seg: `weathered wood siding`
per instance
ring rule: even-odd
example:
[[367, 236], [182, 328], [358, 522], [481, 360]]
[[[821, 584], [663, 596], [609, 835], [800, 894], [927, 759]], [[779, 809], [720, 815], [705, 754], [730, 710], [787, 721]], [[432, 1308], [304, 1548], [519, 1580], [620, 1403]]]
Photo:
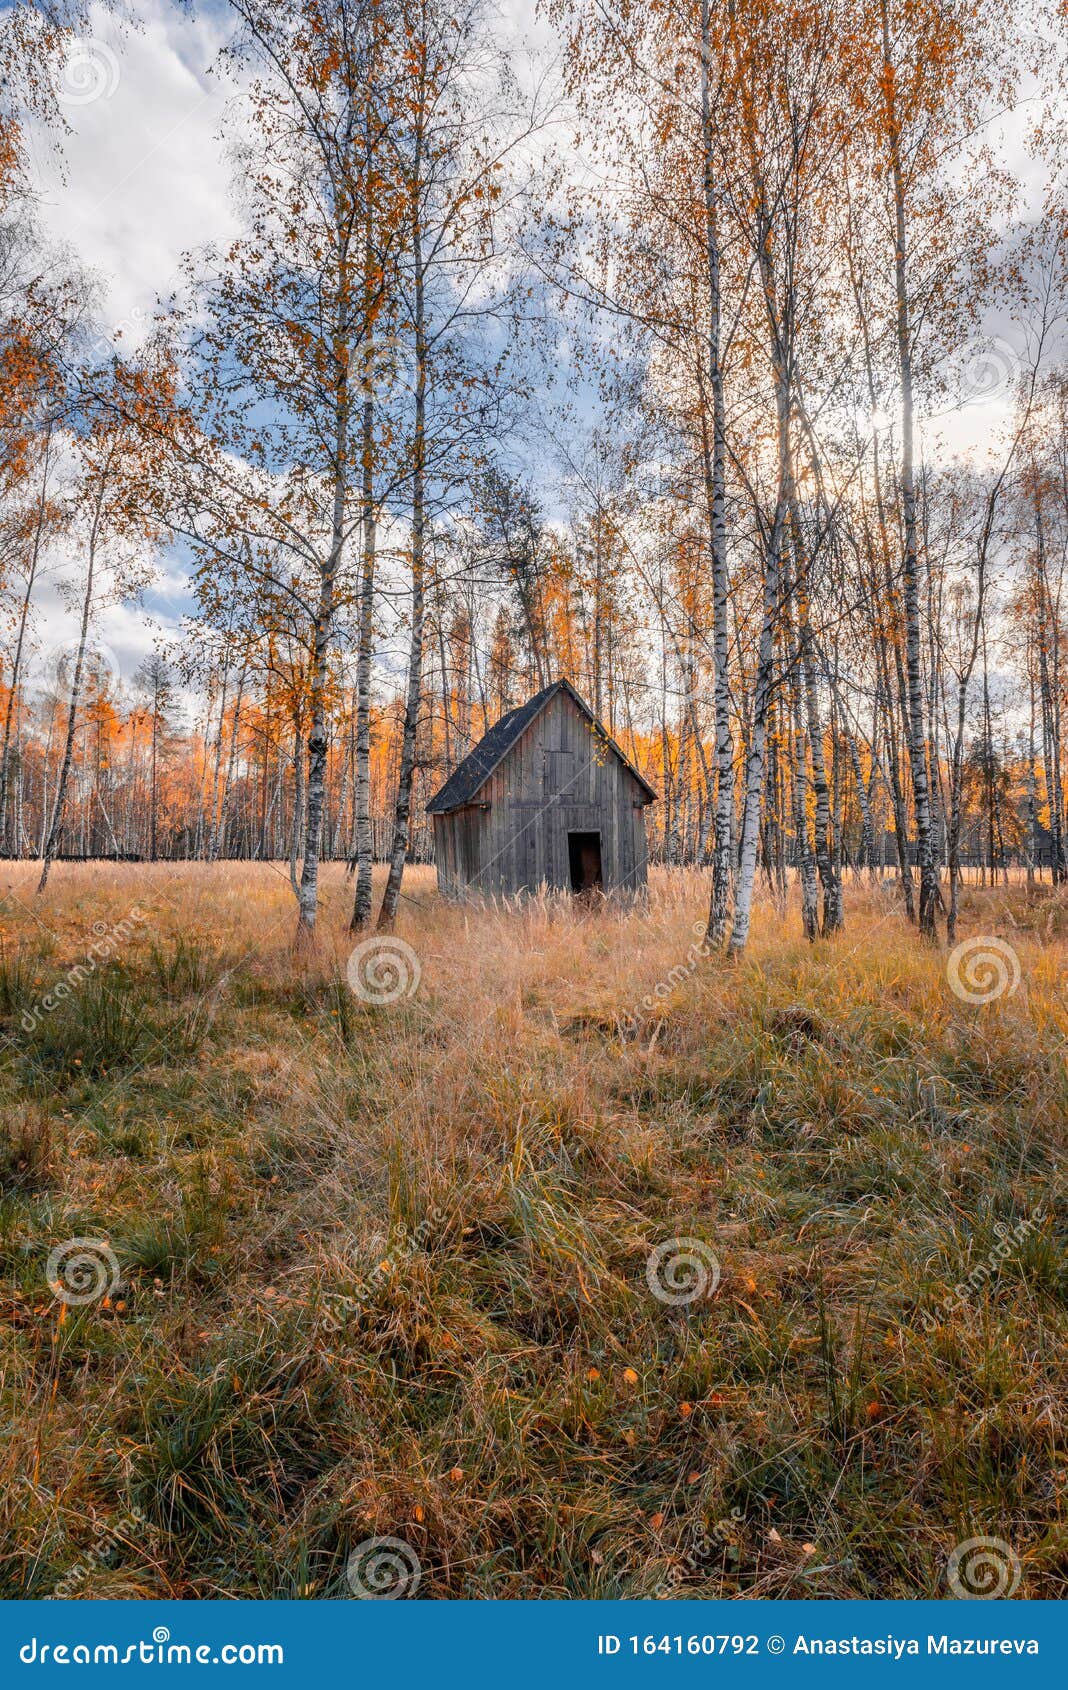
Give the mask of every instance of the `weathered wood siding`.
[[434, 820], [439, 889], [447, 895], [506, 895], [546, 887], [564, 890], [571, 888], [568, 837], [570, 831], [600, 832], [604, 890], [639, 892], [648, 880], [644, 790], [565, 691], [556, 695], [525, 731], [478, 793], [476, 802]]

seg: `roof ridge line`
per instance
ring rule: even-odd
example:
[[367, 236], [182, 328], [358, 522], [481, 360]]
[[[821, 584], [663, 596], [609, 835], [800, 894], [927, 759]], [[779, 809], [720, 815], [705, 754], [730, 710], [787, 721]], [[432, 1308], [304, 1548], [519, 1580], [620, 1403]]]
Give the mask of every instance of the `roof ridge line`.
[[[459, 763], [426, 805], [426, 814], [446, 814], [471, 802], [525, 731], [539, 716], [555, 694], [562, 689], [566, 690], [613, 752], [654, 801], [657, 795], [650, 784], [625, 754], [568, 678], [560, 675], [523, 704], [515, 707], [501, 716]], [[449, 788], [455, 785], [455, 793], [449, 794]], [[496, 743], [495, 736], [500, 736], [500, 744]]]

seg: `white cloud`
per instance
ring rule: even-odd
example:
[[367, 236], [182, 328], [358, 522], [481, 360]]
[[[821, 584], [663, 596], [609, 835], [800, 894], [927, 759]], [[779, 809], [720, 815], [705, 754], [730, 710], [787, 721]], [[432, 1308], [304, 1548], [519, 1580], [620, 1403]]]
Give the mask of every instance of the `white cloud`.
[[165, 0], [138, 0], [136, 28], [123, 31], [98, 7], [90, 12], [90, 35], [70, 57], [61, 84], [62, 109], [70, 128], [59, 157], [43, 136], [34, 138], [33, 155], [43, 195], [42, 217], [51, 234], [71, 245], [82, 262], [97, 273], [104, 291], [106, 326], [125, 324], [125, 340], [134, 345], [159, 296], [168, 293], [184, 251], [214, 239], [226, 240], [236, 228], [228, 193], [228, 165], [218, 136], [226, 104], [235, 91], [216, 65], [225, 38], [225, 16], [198, 15], [192, 19]]
[[[137, 0], [135, 27], [122, 30], [99, 6], [90, 9], [88, 34], [70, 53], [59, 77], [60, 106], [69, 127], [58, 148], [45, 134], [30, 135], [30, 155], [41, 196], [41, 219], [49, 235], [71, 248], [80, 263], [95, 273], [101, 294], [102, 325], [110, 336], [121, 328], [124, 347], [136, 347], [149, 325], [158, 298], [166, 296], [175, 281], [183, 254], [210, 241], [229, 241], [237, 227], [230, 200], [229, 168], [220, 134], [226, 107], [236, 90], [217, 65], [226, 37], [226, 8], [191, 17], [166, 0]], [[164, 552], [156, 577], [140, 603], [105, 603], [94, 618], [94, 638], [114, 652], [120, 677], [128, 683], [142, 657], [162, 640], [174, 639], [190, 602], [186, 572], [180, 558]], [[37, 668], [52, 645], [72, 639], [78, 618], [58, 589], [59, 579], [80, 577], [78, 562], [61, 546], [38, 587]]]

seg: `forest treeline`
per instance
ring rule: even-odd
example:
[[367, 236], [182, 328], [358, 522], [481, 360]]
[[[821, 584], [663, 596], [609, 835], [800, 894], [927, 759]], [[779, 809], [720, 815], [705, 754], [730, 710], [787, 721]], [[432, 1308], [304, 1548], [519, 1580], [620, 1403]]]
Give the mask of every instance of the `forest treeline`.
[[[288, 858], [303, 934], [315, 929], [321, 858], [350, 861], [354, 927], [395, 919], [406, 862], [429, 853], [424, 801], [494, 719], [560, 674], [570, 677], [662, 796], [650, 817], [656, 856], [708, 866], [710, 943], [744, 949], [759, 874], [780, 888], [796, 872], [809, 937], [843, 925], [845, 870], [891, 866], [920, 932], [955, 934], [962, 864], [1045, 866], [1058, 884], [1068, 879], [1064, 784], [1068, 400], [1063, 7], [988, 0], [548, 0], [541, 19], [555, 46], [522, 54], [481, 0], [231, 0], [225, 67], [237, 89], [227, 136], [241, 230], [225, 250], [197, 249], [136, 347], [103, 326], [93, 281], [44, 236], [27, 154], [30, 133], [65, 144], [64, 73], [89, 28], [78, 4], [11, 10], [0, 33], [0, 851], [42, 860], [78, 854]], [[187, 575], [189, 614], [183, 629], [124, 675], [100, 629], [109, 605], [138, 603], [162, 561]], [[58, 642], [43, 613], [60, 584], [74, 633]], [[373, 861], [389, 864], [383, 902], [372, 909]]]

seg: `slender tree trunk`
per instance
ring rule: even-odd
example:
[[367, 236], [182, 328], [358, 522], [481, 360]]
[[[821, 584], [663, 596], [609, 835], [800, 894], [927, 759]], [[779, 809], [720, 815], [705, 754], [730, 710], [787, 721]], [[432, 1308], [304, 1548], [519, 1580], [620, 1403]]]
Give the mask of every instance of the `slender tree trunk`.
[[[361, 475], [362, 547], [358, 622], [355, 780], [356, 885], [350, 931], [354, 933], [370, 925], [372, 917], [373, 838], [371, 822], [370, 743], [371, 699], [377, 532], [377, 510], [375, 496], [375, 403], [373, 390], [369, 379], [363, 398], [361, 429]], [[371, 295], [373, 270], [373, 228], [369, 204], [365, 227], [364, 268], [364, 330], [370, 336], [374, 320]]]
[[89, 538], [86, 580], [82, 603], [79, 638], [68, 706], [64, 750], [51, 817], [42, 853], [42, 868], [36, 891], [39, 896], [46, 888], [52, 862], [58, 848], [73, 754], [94, 585], [96, 550], [105, 491], [104, 472], [98, 485]]
[[1026, 833], [1026, 882], [1029, 888], [1035, 884], [1035, 871], [1037, 826], [1035, 730], [1035, 692], [1032, 653], [1028, 650], [1029, 722], [1026, 797], [1027, 828]]
[[1036, 492], [1036, 567], [1039, 608], [1038, 640], [1040, 700], [1042, 714], [1046, 794], [1049, 813], [1053, 864], [1052, 880], [1056, 886], [1068, 881], [1060, 752], [1059, 709], [1057, 694], [1058, 667], [1057, 658], [1058, 639], [1045, 562], [1045, 524], [1039, 496]]
[[901, 458], [900, 481], [904, 534], [903, 585], [908, 704], [908, 743], [920, 878], [919, 930], [925, 938], [935, 938], [938, 889], [931, 810], [920, 622], [920, 570], [914, 461], [914, 402], [910, 311], [907, 271], [907, 234], [905, 172], [901, 155], [887, 0], [881, 0], [883, 45], [883, 65], [895, 229], [896, 334], [901, 392]]
[[203, 847], [206, 861], [213, 860], [213, 849], [216, 837], [222, 775], [222, 762], [230, 662], [230, 647], [229, 636], [232, 630], [232, 621], [227, 630], [227, 640], [222, 670], [218, 730], [216, 735], [211, 783], [211, 814], [207, 840]]
[[156, 862], [158, 855], [158, 743], [160, 720], [159, 684], [157, 678], [153, 691], [153, 700], [150, 755], [150, 809], [149, 850], [150, 862]]
[[799, 652], [804, 686], [815, 805], [815, 854], [823, 901], [822, 930], [824, 936], [842, 927], [842, 897], [840, 877], [836, 870], [833, 847], [830, 795], [826, 772], [822, 722], [814, 658], [807, 575], [808, 560], [803, 541], [797, 501], [791, 500], [791, 526], [797, 575], [795, 587], [798, 597]]
[[335, 498], [335, 515], [330, 557], [322, 576], [309, 670], [309, 733], [308, 737], [303, 859], [297, 896], [299, 905], [298, 934], [308, 936], [314, 933], [317, 915], [318, 885], [328, 748], [327, 679], [329, 648], [333, 622], [336, 575], [340, 561], [343, 533], [344, 491], [340, 490]]
[[765, 785], [767, 727], [774, 677], [775, 639], [779, 608], [779, 557], [784, 515], [784, 502], [780, 499], [765, 557], [763, 610], [748, 745], [746, 753], [744, 799], [735, 905], [729, 948], [732, 954], [741, 953], [748, 941], [755, 884], [761, 813]]
[[716, 782], [712, 879], [706, 937], [709, 945], [721, 948], [726, 941], [730, 917], [734, 799], [734, 752], [730, 713], [729, 644], [729, 596], [726, 519], [726, 418], [721, 351], [721, 265], [717, 221], [717, 198], [713, 170], [715, 140], [710, 77], [712, 73], [711, 0], [701, 0], [701, 68], [702, 168], [708, 296], [708, 380], [712, 401], [712, 439], [710, 459], [706, 450], [706, 480], [710, 546], [712, 562], [715, 753]]
[[365, 470], [363, 555], [360, 592], [355, 767], [356, 888], [350, 930], [356, 931], [370, 924], [372, 913], [373, 844], [371, 822], [370, 740], [373, 625], [373, 602], [376, 546], [373, 492], [369, 491]]
[[39, 560], [47, 506], [47, 486], [51, 448], [52, 424], [50, 420], [46, 433], [43, 458], [41, 483], [30, 563], [20, 609], [19, 623], [12, 666], [12, 672], [6, 705], [2, 748], [0, 752], [0, 852], [6, 841], [6, 825], [12, 733], [15, 706], [21, 678], [21, 668], [31, 601]]
[[309, 723], [303, 859], [298, 892], [298, 939], [309, 939], [315, 932], [318, 902], [318, 876], [322, 837], [328, 752], [328, 670], [337, 599], [337, 584], [343, 558], [349, 485], [350, 373], [351, 339], [348, 236], [339, 207], [339, 295], [333, 347], [336, 387], [334, 402], [333, 488], [330, 550], [322, 564], [310, 656], [308, 702]]
[[417, 730], [421, 697], [425, 599], [426, 490], [425, 485], [426, 459], [425, 421], [428, 348], [426, 340], [422, 238], [422, 136], [417, 138], [412, 199], [412, 245], [414, 304], [415, 377], [412, 476], [412, 525], [411, 534], [412, 612], [406, 699], [392, 844], [388, 875], [377, 924], [380, 930], [389, 931], [395, 922], [410, 839], [410, 822]]
[[[870, 873], [874, 871], [876, 858], [874, 828], [870, 790], [864, 776], [860, 754], [856, 736], [849, 724], [839, 698], [839, 715], [853, 777], [861, 819], [861, 836], [859, 856], [859, 867]], [[876, 758], [876, 744], [874, 736], [871, 747], [872, 768], [873, 774]]]
[[[207, 862], [216, 862], [225, 837], [227, 810], [236, 764], [240, 717], [248, 661], [247, 654], [243, 657], [235, 699], [233, 719], [226, 765], [222, 775], [222, 787], [217, 802], [207, 853]], [[223, 723], [220, 719], [220, 748], [223, 734]]]
[[785, 313], [780, 311], [772, 262], [772, 224], [762, 180], [754, 167], [754, 180], [758, 195], [756, 250], [770, 338], [773, 383], [775, 392], [778, 469], [776, 505], [765, 548], [762, 617], [745, 774], [745, 789], [735, 906], [729, 946], [732, 956], [741, 953], [747, 943], [751, 919], [761, 812], [765, 788], [767, 727], [774, 682], [776, 639], [779, 620], [782, 553], [792, 489], [790, 331]]
[[956, 733], [951, 752], [949, 811], [947, 834], [948, 871], [950, 887], [947, 915], [947, 942], [952, 947], [956, 942], [959, 905], [959, 887], [961, 875], [960, 854], [960, 841], [962, 814], [963, 752], [967, 689], [967, 681], [962, 677], [958, 683], [958, 691]]
[[301, 832], [303, 826], [305, 782], [303, 730], [298, 717], [294, 724], [294, 801], [292, 823], [290, 835], [289, 876], [294, 895], [299, 901], [300, 891], [298, 872]]
[[800, 885], [803, 934], [811, 942], [815, 941], [819, 932], [817, 860], [812, 841], [808, 817], [806, 758], [806, 741], [802, 723], [801, 694], [798, 677], [799, 652], [794, 655], [790, 693], [793, 745], [792, 776], [793, 825], [796, 843], [798, 876]]

